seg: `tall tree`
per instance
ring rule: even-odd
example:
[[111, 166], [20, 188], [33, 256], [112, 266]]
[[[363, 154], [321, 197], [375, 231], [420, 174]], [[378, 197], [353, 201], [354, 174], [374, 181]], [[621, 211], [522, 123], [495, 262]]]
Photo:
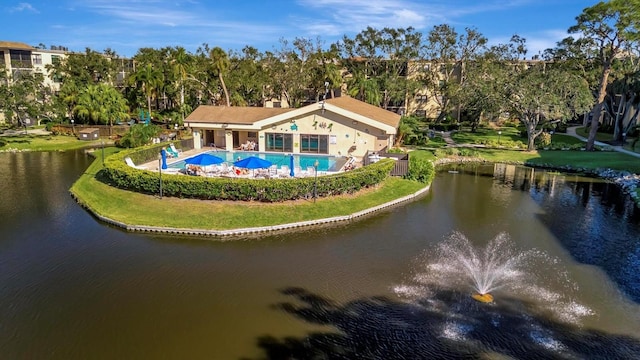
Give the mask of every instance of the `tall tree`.
[[44, 77], [42, 73], [18, 70], [10, 74], [4, 71], [0, 71], [0, 108], [3, 109], [5, 118], [12, 124], [20, 126], [25, 126], [29, 125], [29, 121], [37, 119], [40, 115], [46, 112], [46, 108], [45, 99], [43, 95], [46, 90], [43, 84]]
[[265, 90], [268, 97], [280, 98], [284, 97], [289, 107], [298, 107], [306, 101], [310, 100], [310, 90], [313, 86], [311, 78], [312, 75], [311, 68], [320, 65], [314, 61], [313, 58], [320, 48], [320, 43], [319, 39], [315, 42], [307, 38], [296, 38], [291, 42], [281, 38], [280, 43], [280, 48], [274, 52], [266, 52], [263, 60], [262, 65], [268, 75], [269, 82]]
[[157, 96], [157, 90], [162, 87], [163, 79], [164, 81], [162, 71], [151, 64], [148, 64], [144, 66], [137, 68], [135, 72], [130, 75], [129, 79], [129, 83], [142, 90], [147, 100], [147, 106], [149, 115], [151, 115], [151, 101], [154, 96]]
[[226, 101], [226, 105], [231, 106], [229, 94], [225, 83], [224, 78], [227, 74], [230, 64], [228, 56], [224, 50], [219, 47], [214, 47], [209, 53], [209, 57], [211, 61], [211, 67], [214, 73], [218, 78], [220, 82]]
[[188, 78], [191, 68], [193, 61], [192, 56], [182, 47], [177, 47], [171, 50], [171, 63], [173, 71], [177, 78], [179, 84], [180, 90], [180, 112], [182, 117], [182, 121], [184, 122], [185, 110], [185, 82]]
[[640, 40], [640, 0], [611, 0], [606, 2], [600, 2], [591, 7], [585, 8], [581, 14], [576, 17], [576, 25], [569, 28], [569, 33], [580, 33], [597, 51], [597, 59], [601, 67], [601, 71], [595, 104], [592, 113], [591, 126], [587, 143], [586, 150], [593, 150], [598, 127], [602, 117], [609, 78], [614, 62], [629, 48]]
[[[358, 84], [371, 90], [373, 83], [377, 86], [381, 101], [377, 105], [391, 110], [395, 110], [404, 107], [404, 102], [408, 94], [413, 92], [418, 86], [414, 78], [408, 76], [409, 62], [418, 58], [419, 53], [422, 46], [422, 34], [410, 27], [405, 29], [384, 28], [380, 30], [369, 27], [352, 38], [344, 36], [341, 43], [337, 45], [341, 53], [342, 63], [350, 78]], [[367, 96], [363, 98], [374, 99], [378, 96]]]
[[242, 49], [241, 53], [233, 52], [230, 55], [230, 61], [231, 65], [228, 75], [227, 84], [230, 92], [231, 102], [232, 106], [259, 106], [263, 105], [264, 94], [263, 91], [267, 84], [267, 77], [265, 69], [260, 64], [264, 55], [255, 48], [248, 46]]
[[50, 75], [60, 80], [63, 84], [68, 81], [74, 81], [76, 85], [82, 88], [90, 84], [105, 83], [110, 83], [114, 77], [116, 66], [116, 62], [112, 61], [109, 57], [86, 47], [85, 53], [71, 53], [64, 59], [60, 61], [56, 61], [46, 67]]
[[422, 86], [428, 90], [428, 94], [438, 103], [441, 111], [436, 121], [441, 121], [447, 116], [453, 113], [455, 106], [456, 114], [460, 113], [463, 101], [459, 98], [467, 78], [466, 67], [469, 62], [477, 62], [480, 55], [485, 49], [487, 39], [475, 29], [466, 28], [464, 34], [458, 34], [453, 27], [445, 24], [435, 26], [429, 33], [424, 56], [421, 62], [433, 64], [425, 71], [419, 72], [418, 78]]
[[507, 73], [501, 78], [507, 81], [499, 85], [502, 90], [502, 109], [521, 121], [525, 126], [528, 138], [527, 149], [530, 151], [535, 149], [535, 140], [545, 129], [547, 125], [557, 122], [563, 122], [573, 118], [576, 114], [588, 110], [592, 103], [591, 93], [585, 79], [574, 73], [565, 71], [565, 69], [554, 67], [543, 62], [534, 64], [505, 62], [501, 69]]

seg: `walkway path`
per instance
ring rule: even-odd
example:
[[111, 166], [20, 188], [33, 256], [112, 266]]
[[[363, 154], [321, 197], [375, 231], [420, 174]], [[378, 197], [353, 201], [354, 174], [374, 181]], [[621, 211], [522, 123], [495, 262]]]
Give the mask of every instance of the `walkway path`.
[[[638, 153], [624, 149], [623, 147], [618, 145], [616, 146], [597, 141], [594, 141], [595, 145], [609, 147], [616, 151], [620, 152], [636, 157], [640, 158], [640, 153]], [[567, 128], [566, 134], [577, 138], [585, 142], [589, 139], [577, 134], [576, 129], [583, 126], [573, 126]]]
[[[26, 134], [24, 129], [8, 129], [1, 133], [0, 132], [0, 136], [17, 136]], [[44, 129], [38, 128], [34, 129], [28, 129], [27, 132], [30, 135], [49, 135], [52, 134], [48, 131]]]

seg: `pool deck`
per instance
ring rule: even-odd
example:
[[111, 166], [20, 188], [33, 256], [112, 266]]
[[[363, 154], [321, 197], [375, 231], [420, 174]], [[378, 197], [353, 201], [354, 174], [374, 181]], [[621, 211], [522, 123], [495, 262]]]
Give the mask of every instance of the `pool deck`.
[[[203, 147], [200, 149], [194, 149], [183, 151], [179, 153], [179, 157], [175, 158], [167, 158], [167, 164], [171, 165], [174, 162], [182, 160], [205, 152], [220, 151], [227, 151], [219, 148], [209, 147]], [[158, 171], [159, 167], [159, 163], [158, 159], [153, 161], [137, 165], [148, 170], [154, 171]], [[318, 176], [331, 174], [337, 172], [329, 171], [318, 171]], [[361, 159], [355, 158], [355, 164], [361, 164]], [[341, 168], [338, 172], [344, 171]], [[244, 152], [250, 152], [248, 151], [244, 150]], [[261, 152], [256, 152], [257, 154]]]

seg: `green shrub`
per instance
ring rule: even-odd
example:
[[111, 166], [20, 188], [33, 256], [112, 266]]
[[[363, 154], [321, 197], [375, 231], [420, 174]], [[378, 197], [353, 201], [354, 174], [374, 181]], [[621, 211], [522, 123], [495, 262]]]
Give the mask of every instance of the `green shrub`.
[[471, 157], [476, 157], [478, 156], [478, 152], [475, 149], [471, 148], [460, 148], [459, 150], [459, 154], [460, 156]]
[[414, 157], [410, 157], [409, 162], [409, 166], [408, 173], [403, 177], [406, 179], [417, 181], [424, 183], [431, 183], [435, 174], [435, 168], [432, 162], [426, 159], [419, 159]]
[[536, 142], [538, 146], [539, 147], [543, 147], [541, 148], [548, 147], [551, 143], [552, 139], [551, 134], [547, 132], [543, 132], [536, 138]]
[[134, 148], [139, 147], [145, 145], [149, 143], [153, 137], [157, 136], [161, 131], [160, 127], [154, 125], [136, 124], [131, 126], [128, 132], [124, 134], [122, 138], [116, 142], [116, 146], [126, 148]]

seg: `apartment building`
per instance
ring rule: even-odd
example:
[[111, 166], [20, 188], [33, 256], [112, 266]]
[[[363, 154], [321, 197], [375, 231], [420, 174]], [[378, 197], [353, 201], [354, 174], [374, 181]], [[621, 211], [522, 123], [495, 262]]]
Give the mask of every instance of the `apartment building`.
[[20, 42], [0, 41], [0, 63], [7, 73], [11, 74], [11, 78], [16, 78], [22, 72], [34, 73], [35, 72], [44, 74], [44, 85], [52, 89], [54, 92], [59, 90], [61, 83], [54, 78], [50, 76], [46, 68], [47, 65], [55, 64], [67, 57], [68, 49], [60, 46], [53, 46], [49, 49], [36, 48]]

